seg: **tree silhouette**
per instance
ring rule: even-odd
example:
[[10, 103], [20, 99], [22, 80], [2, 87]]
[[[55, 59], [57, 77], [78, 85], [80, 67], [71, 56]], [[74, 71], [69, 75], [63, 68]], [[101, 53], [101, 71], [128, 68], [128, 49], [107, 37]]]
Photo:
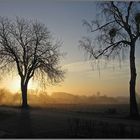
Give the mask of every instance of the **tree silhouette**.
[[131, 117], [135, 117], [139, 116], [137, 104], [136, 99], [136, 90], [135, 92], [136, 79], [137, 73], [136, 75], [135, 56], [135, 51], [136, 43], [140, 37], [140, 15], [139, 2], [119, 2], [111, 1], [109, 2], [100, 2], [97, 4], [100, 12], [97, 19], [90, 22], [84, 20], [83, 24], [84, 23], [90, 32], [90, 33], [94, 33], [94, 39], [92, 39], [93, 35], [92, 37], [85, 37], [81, 40], [80, 41], [80, 46], [89, 54], [89, 58], [96, 60], [94, 59], [106, 58], [108, 59], [113, 58], [113, 59], [117, 56], [119, 56], [125, 52], [128, 48], [130, 51], [130, 58], [129, 56], [130, 64], [130, 95], [130, 115]]
[[13, 67], [18, 70], [17, 71], [21, 79], [21, 83], [22, 103], [22, 107], [24, 108], [28, 107], [27, 98], [28, 81], [34, 76], [35, 77], [37, 76], [38, 79], [43, 81], [46, 82], [46, 80], [52, 83], [52, 84], [55, 83], [59, 82], [63, 79], [64, 75], [64, 71], [62, 71], [60, 66], [59, 65], [59, 61], [62, 54], [59, 49], [61, 45], [59, 42], [53, 43], [53, 41], [52, 37], [46, 26], [36, 21], [35, 22], [26, 20], [22, 18], [18, 18], [14, 21], [4, 17], [0, 17], [0, 57], [1, 67], [5, 70], [9, 68]]

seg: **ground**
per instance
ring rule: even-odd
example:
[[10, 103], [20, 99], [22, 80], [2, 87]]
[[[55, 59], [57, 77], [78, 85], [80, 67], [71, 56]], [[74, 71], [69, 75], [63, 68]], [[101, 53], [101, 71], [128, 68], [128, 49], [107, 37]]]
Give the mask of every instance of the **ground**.
[[[48, 106], [44, 108], [36, 107], [32, 107], [28, 110], [24, 110], [18, 107], [14, 107], [0, 106], [0, 137], [3, 138], [89, 138], [93, 137], [98, 138], [124, 138], [140, 138], [140, 120], [131, 120], [127, 118], [127, 112], [123, 112], [123, 105], [122, 107], [115, 105], [107, 105], [109, 106], [101, 105], [103, 106], [95, 105], [51, 105], [53, 106]], [[118, 112], [119, 109], [122, 112]], [[119, 108], [114, 108], [117, 106]]]

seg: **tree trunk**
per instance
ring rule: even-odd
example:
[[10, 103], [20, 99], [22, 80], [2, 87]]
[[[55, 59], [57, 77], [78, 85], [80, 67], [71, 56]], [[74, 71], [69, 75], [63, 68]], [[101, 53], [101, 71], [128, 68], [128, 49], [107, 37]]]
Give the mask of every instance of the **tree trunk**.
[[136, 78], [137, 74], [136, 73], [135, 58], [135, 45], [131, 45], [130, 48], [130, 117], [135, 118], [139, 116], [138, 108], [136, 98], [136, 93], [135, 89], [136, 83]]
[[28, 82], [26, 83], [22, 82], [24, 80], [21, 80], [21, 86], [22, 98], [22, 108], [28, 108], [27, 95], [27, 90]]

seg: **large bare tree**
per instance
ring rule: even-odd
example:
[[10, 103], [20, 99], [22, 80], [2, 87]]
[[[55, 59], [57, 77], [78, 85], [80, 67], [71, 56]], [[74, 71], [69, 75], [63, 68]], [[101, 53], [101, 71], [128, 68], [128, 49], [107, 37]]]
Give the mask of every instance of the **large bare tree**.
[[[92, 21], [88, 22], [85, 19], [83, 23], [88, 27], [88, 31], [90, 31], [90, 33], [94, 33], [95, 34], [91, 37], [84, 37], [80, 42], [80, 46], [89, 54], [89, 58], [92, 59], [98, 59], [102, 58], [103, 59], [108, 58], [106, 59], [113, 58], [113, 60], [116, 56], [120, 56], [120, 54], [123, 54], [127, 49], [130, 50], [129, 58], [130, 62], [130, 112], [130, 116], [133, 117], [138, 117], [139, 115], [137, 103], [136, 98], [136, 93], [135, 89], [136, 83], [136, 75], [137, 77], [135, 62], [135, 53], [136, 43], [140, 37], [140, 10], [139, 6], [140, 6], [139, 2], [130, 2], [132, 1], [125, 2], [110, 1], [106, 2], [99, 2], [97, 3], [98, 9], [100, 13], [96, 19]], [[94, 36], [94, 40], [92, 37]]]
[[35, 76], [42, 78], [38, 80], [43, 80], [43, 82], [46, 78], [49, 82], [54, 83], [60, 82], [63, 78], [64, 76], [64, 72], [59, 65], [59, 61], [62, 54], [60, 50], [61, 43], [58, 42], [54, 43], [52, 42], [54, 41], [50, 33], [45, 25], [40, 23], [36, 21], [32, 21], [26, 20], [22, 18], [16, 18], [16, 20], [11, 20], [7, 18], [3, 17], [0, 17], [0, 57], [1, 67], [5, 70], [9, 68], [14, 67], [17, 71], [21, 79], [21, 83], [22, 103], [22, 107], [26, 108], [27, 106], [28, 108], [27, 98], [27, 94], [28, 84], [30, 79]]

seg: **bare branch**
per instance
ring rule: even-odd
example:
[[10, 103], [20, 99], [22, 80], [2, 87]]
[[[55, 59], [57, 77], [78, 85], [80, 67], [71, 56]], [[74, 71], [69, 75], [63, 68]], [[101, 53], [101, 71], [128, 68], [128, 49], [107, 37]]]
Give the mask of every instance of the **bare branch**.
[[85, 20], [84, 19], [83, 25], [85, 25], [89, 27], [91, 32], [94, 32], [100, 30], [105, 27], [115, 22], [115, 20], [109, 22], [103, 25], [99, 26], [100, 25], [96, 25], [100, 27], [97, 27], [99, 28], [93, 29], [92, 25]]
[[[54, 82], [58, 82], [56, 79], [61, 79], [62, 78], [64, 73], [63, 72], [59, 66], [59, 58], [61, 55], [61, 53], [59, 53], [59, 44], [53, 45], [52, 38], [50, 34], [50, 33], [45, 25], [38, 22], [37, 21], [33, 22], [29, 22], [29, 21], [22, 18], [17, 18], [16, 21], [12, 21], [6, 18], [2, 17], [0, 17], [0, 60], [4, 63], [3, 67], [8, 65], [12, 63], [16, 64], [18, 73], [20, 75], [22, 84], [27, 84], [29, 80], [33, 77], [35, 72], [42, 73], [46, 79], [50, 79]], [[58, 81], [60, 82], [61, 80]]]
[[130, 15], [130, 11], [133, 3], [132, 0], [129, 4], [127, 11], [126, 21], [127, 25], [129, 20]]
[[[117, 2], [112, 1], [108, 2], [99, 2], [101, 6], [103, 12], [101, 13], [102, 19], [100, 22], [98, 19], [90, 23], [89, 22], [84, 20], [84, 22], [83, 24], [87, 26], [90, 30], [90, 32], [96, 32], [95, 36], [90, 38], [82, 38], [84, 39], [78, 42], [80, 42], [80, 46], [89, 54], [89, 59], [93, 59], [93, 58], [97, 59], [101, 57], [102, 56], [109, 56], [113, 55], [117, 49], [120, 50], [124, 47], [126, 46], [130, 46], [131, 44], [136, 42], [137, 38], [139, 38], [140, 36], [139, 28], [139, 24], [140, 23], [136, 24], [136, 28], [135, 28], [134, 24], [136, 23], [132, 22], [132, 21], [135, 16], [134, 12], [132, 12], [132, 8], [137, 5], [135, 5], [134, 2]], [[95, 24], [97, 27], [96, 29], [94, 26]], [[137, 32], [134, 34], [136, 29]], [[94, 42], [90, 40], [93, 40], [91, 38], [95, 41]], [[98, 17], [99, 19], [99, 14]]]

